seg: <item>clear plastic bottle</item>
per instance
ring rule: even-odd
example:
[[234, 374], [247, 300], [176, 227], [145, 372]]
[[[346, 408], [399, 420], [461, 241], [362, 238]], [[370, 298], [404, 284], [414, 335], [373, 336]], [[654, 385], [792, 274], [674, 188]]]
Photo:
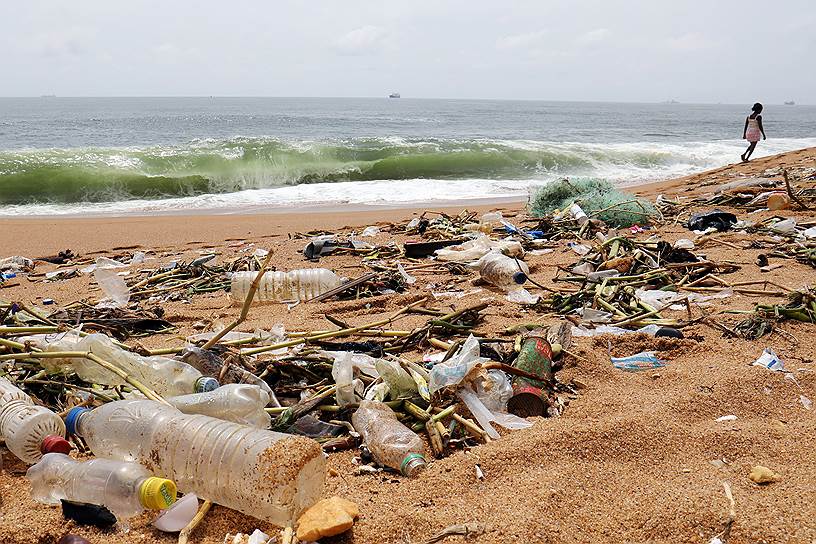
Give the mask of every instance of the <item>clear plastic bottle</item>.
[[[212, 390], [218, 387], [218, 382], [214, 378], [206, 377], [190, 365], [180, 361], [160, 356], [142, 356], [136, 353], [124, 350], [118, 346], [107, 336], [100, 334], [92, 334], [80, 339], [75, 335], [67, 335], [61, 339], [46, 346], [44, 351], [80, 351], [92, 353], [104, 360], [113, 364], [163, 396], [172, 396]], [[93, 361], [82, 358], [70, 359], [45, 359], [45, 368], [51, 372], [73, 370], [83, 381], [112, 386], [122, 385], [126, 383], [122, 378]]]
[[246, 384], [226, 384], [212, 391], [167, 398], [167, 401], [185, 414], [199, 414], [264, 429], [268, 429], [271, 423], [271, 417], [264, 409], [270, 400], [269, 394], [256, 385]]
[[483, 280], [497, 287], [508, 290], [516, 288], [527, 280], [529, 269], [525, 263], [514, 259], [496, 251], [492, 251], [480, 259], [478, 263], [480, 274]]
[[[253, 302], [276, 302], [300, 300], [308, 300], [337, 287], [342, 283], [343, 279], [330, 270], [321, 268], [291, 270], [290, 272], [266, 272], [259, 283]], [[232, 275], [231, 282], [231, 297], [238, 302], [243, 302], [248, 294], [251, 285], [258, 272], [237, 272]]]
[[35, 465], [29, 468], [26, 475], [32, 486], [31, 496], [35, 501], [47, 504], [57, 504], [64, 500], [104, 506], [120, 521], [136, 516], [146, 509], [158, 510], [167, 508], [175, 502], [177, 491], [173, 480], [154, 477], [147, 469], [136, 463], [99, 459], [81, 462], [61, 453], [48, 453]]
[[192, 492], [201, 498], [281, 526], [291, 524], [302, 511], [314, 504], [320, 497], [325, 474], [325, 459], [319, 444], [308, 438], [258, 429], [202, 415], [185, 415], [175, 408], [151, 401], [127, 400], [111, 402], [91, 411], [81, 408], [72, 409], [65, 420], [68, 431], [83, 438], [93, 453], [100, 457], [140, 463], [156, 475], [174, 480], [182, 493]]
[[47, 436], [63, 437], [65, 433], [65, 426], [61, 418], [50, 410], [42, 406], [35, 405], [31, 398], [24, 392], [15, 386], [7, 379], [0, 377], [0, 437], [5, 441], [8, 448], [13, 454], [23, 461], [29, 464], [36, 463], [42, 456], [42, 445]]
[[405, 476], [412, 477], [425, 468], [424, 447], [422, 440], [418, 435], [400, 422], [390, 407], [381, 402], [369, 400], [363, 400], [352, 416], [352, 423], [354, 427], [361, 435], [364, 442], [378, 463], [400, 471]]

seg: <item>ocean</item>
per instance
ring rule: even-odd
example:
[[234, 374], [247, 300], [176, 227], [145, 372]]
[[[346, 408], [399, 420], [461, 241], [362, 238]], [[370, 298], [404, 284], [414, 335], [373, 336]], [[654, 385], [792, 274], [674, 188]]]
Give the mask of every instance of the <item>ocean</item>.
[[[685, 175], [738, 161], [746, 143], [740, 140], [748, 105], [639, 104], [477, 100], [284, 98], [41, 98], [0, 98], [0, 215], [151, 214], [204, 210], [217, 213], [326, 204], [390, 205], [514, 197], [525, 198], [534, 188], [560, 177], [596, 177], [627, 185]], [[759, 143], [755, 157], [816, 145], [816, 106], [767, 105], [763, 115], [768, 140]]]

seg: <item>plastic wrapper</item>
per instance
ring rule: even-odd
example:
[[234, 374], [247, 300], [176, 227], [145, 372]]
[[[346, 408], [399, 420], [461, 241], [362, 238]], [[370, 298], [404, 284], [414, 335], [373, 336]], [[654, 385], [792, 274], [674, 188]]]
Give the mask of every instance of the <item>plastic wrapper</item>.
[[392, 360], [382, 359], [377, 359], [374, 364], [376, 370], [381, 378], [389, 387], [391, 399], [395, 400], [401, 398], [411, 398], [417, 391], [417, 386], [410, 374], [398, 363]]
[[96, 267], [93, 273], [96, 281], [104, 293], [108, 300], [100, 302], [104, 306], [110, 305], [114, 307], [121, 308], [126, 307], [130, 299], [130, 290], [122, 277], [118, 273], [118, 269], [128, 267], [125, 264], [105, 257], [98, 257], [96, 263]]
[[431, 394], [445, 387], [455, 386], [461, 384], [476, 366], [489, 360], [480, 356], [480, 348], [478, 340], [471, 334], [462, 346], [457, 354], [444, 362], [436, 364], [430, 371], [429, 390]]
[[476, 393], [471, 388], [466, 386], [458, 390], [457, 394], [480, 425], [491, 438], [496, 439], [500, 438], [499, 434], [492, 425], [493, 422], [509, 430], [516, 430], [530, 427], [533, 424], [526, 420], [517, 416], [511, 414], [489, 410]]
[[362, 394], [358, 394], [358, 389], [362, 389], [362, 383], [358, 380], [353, 379], [355, 369], [375, 378], [379, 375], [374, 365], [375, 359], [367, 355], [350, 352], [325, 352], [334, 358], [332, 370], [332, 376], [336, 385], [336, 399], [340, 407], [357, 403]]
[[485, 379], [477, 381], [475, 391], [479, 398], [488, 409], [494, 412], [507, 412], [507, 404], [513, 393], [512, 385], [506, 374], [499, 370], [493, 369], [488, 371]]

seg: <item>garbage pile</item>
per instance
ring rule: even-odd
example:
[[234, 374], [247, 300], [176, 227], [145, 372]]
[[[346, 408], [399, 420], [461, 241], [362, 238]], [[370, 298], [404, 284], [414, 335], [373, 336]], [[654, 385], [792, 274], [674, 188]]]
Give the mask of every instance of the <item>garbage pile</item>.
[[[709, 209], [696, 213], [678, 201], [659, 199], [656, 206], [600, 183], [564, 180], [536, 197], [533, 216], [426, 212], [404, 224], [371, 226], [358, 235], [316, 232], [293, 236], [304, 241], [303, 258], [319, 266], [272, 270], [272, 248], [221, 261], [211, 252], [187, 262], [160, 263], [156, 256], [138, 252], [88, 261], [68, 251], [54, 257], [64, 273], [36, 276], [36, 260], [15, 256], [0, 260], [3, 281], [64, 281], [91, 273], [104, 296], [46, 310], [19, 302], [0, 302], [0, 435], [13, 455], [27, 465], [34, 500], [62, 506], [64, 515], [81, 523], [127, 525], [128, 520], [147, 510], [156, 511], [155, 528], [189, 536], [214, 503], [288, 529], [288, 536], [310, 541], [348, 531], [360, 514], [356, 505], [340, 497], [320, 501], [327, 464], [324, 453], [359, 448], [358, 474], [388, 472], [417, 479], [434, 460], [532, 426], [534, 417], [558, 417], [579, 391], [556, 378], [575, 337], [636, 333], [683, 338], [683, 328], [701, 321], [726, 334], [758, 339], [787, 319], [816, 324], [816, 293], [810, 288], [795, 292], [766, 279], [738, 282], [728, 278], [746, 265], [707, 258], [704, 248], [720, 232], [736, 231], [765, 236], [768, 257], [795, 258], [816, 266], [816, 229], [779, 216], [752, 224], [725, 210]], [[258, 304], [308, 304], [389, 296], [403, 292], [406, 305], [357, 325], [326, 312], [330, 326], [315, 331], [278, 324], [249, 332], [238, 330]], [[227, 326], [195, 334], [164, 348], [148, 349], [134, 340], [176, 330], [161, 304], [222, 292], [230, 297], [237, 318]], [[463, 298], [465, 281], [506, 298], [519, 312], [552, 314], [555, 325], [531, 319], [496, 339], [481, 331], [491, 299], [441, 309], [436, 301]], [[752, 314], [732, 328], [692, 309], [736, 294], [788, 298], [785, 304], [758, 304]], [[542, 285], [530, 258], [559, 250], [574, 257]], [[653, 351], [611, 357], [612, 366], [629, 372], [664, 366]], [[676, 222], [687, 212], [689, 236], [670, 243], [649, 231], [649, 225], [668, 218]], [[331, 265], [337, 255], [355, 256], [364, 272], [349, 279]], [[269, 535], [228, 534], [229, 542], [268, 542]], [[421, 275], [432, 277], [420, 294], [410, 290]], [[421, 324], [398, 328], [400, 318], [421, 316]], [[407, 237], [403, 243], [372, 241], [396, 235]], [[80, 461], [70, 456], [74, 451], [94, 457]]]

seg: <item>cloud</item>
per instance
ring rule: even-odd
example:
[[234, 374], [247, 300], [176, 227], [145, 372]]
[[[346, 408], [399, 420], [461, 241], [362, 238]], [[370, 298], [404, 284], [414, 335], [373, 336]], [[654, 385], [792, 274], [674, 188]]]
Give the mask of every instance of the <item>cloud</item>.
[[378, 51], [383, 47], [388, 36], [388, 32], [383, 27], [367, 25], [348, 32], [337, 39], [334, 45], [335, 50], [340, 54], [345, 55], [364, 55], [374, 53]]
[[606, 28], [600, 28], [583, 33], [576, 38], [576, 42], [578, 45], [589, 46], [598, 44], [608, 39], [611, 34], [610, 30]]
[[88, 44], [88, 33], [81, 28], [77, 27], [71, 27], [66, 29], [58, 30], [45, 34], [41, 33], [36, 35], [32, 38], [32, 43], [33, 47], [41, 56], [49, 58], [55, 58], [63, 60], [77, 58], [83, 56], [91, 49]]
[[680, 36], [668, 39], [666, 42], [669, 48], [678, 51], [697, 51], [707, 49], [716, 45], [716, 42], [707, 38], [699, 33], [687, 33]]
[[150, 51], [157, 61], [170, 64], [185, 62], [189, 62], [196, 59], [200, 56], [200, 50], [194, 47], [186, 47], [170, 42], [151, 47]]
[[541, 44], [547, 33], [546, 29], [541, 31], [526, 33], [511, 35], [499, 38], [496, 42], [496, 47], [499, 49], [514, 49], [535, 47]]

